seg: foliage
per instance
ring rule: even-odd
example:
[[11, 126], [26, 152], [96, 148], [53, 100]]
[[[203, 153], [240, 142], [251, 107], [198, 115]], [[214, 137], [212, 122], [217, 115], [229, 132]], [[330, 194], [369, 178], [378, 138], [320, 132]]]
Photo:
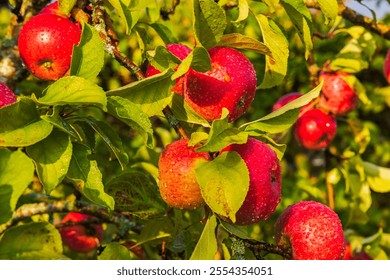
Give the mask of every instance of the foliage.
[[[346, 237], [355, 249], [363, 248], [373, 259], [388, 259], [390, 252], [390, 210], [389, 206], [390, 178], [390, 88], [382, 73], [385, 54], [390, 46], [384, 37], [339, 16], [337, 0], [318, 0], [315, 10], [304, 0], [224, 1], [203, 0], [183, 1], [154, 1], [109, 0], [105, 1], [89, 1], [94, 13], [87, 14], [91, 21], [84, 22], [81, 42], [73, 51], [70, 75], [51, 83], [39, 80], [20, 70], [10, 81], [18, 96], [18, 102], [0, 109], [0, 259], [48, 259], [71, 258], [112, 259], [233, 259], [237, 257], [237, 239], [273, 243], [273, 226], [277, 217], [288, 205], [301, 200], [316, 200], [333, 206], [341, 219]], [[226, 110], [220, 119], [209, 123], [186, 105], [182, 97], [171, 91], [176, 81], [191, 68], [204, 72], [211, 68], [207, 49], [218, 45], [232, 47], [242, 51], [255, 66], [258, 83], [256, 97], [246, 114], [233, 123], [229, 123]], [[317, 72], [325, 66], [353, 74], [360, 102], [359, 107], [346, 116], [338, 118], [337, 137], [326, 150], [308, 151], [299, 146], [292, 136], [291, 131], [301, 108], [319, 96], [322, 85]], [[229, 216], [233, 221], [248, 189], [248, 170], [238, 154], [218, 155], [219, 151], [230, 144], [245, 143], [248, 137], [255, 137], [267, 143], [277, 154], [282, 166], [282, 200], [275, 212], [268, 220], [251, 226], [235, 226], [220, 220], [219, 215]], [[189, 211], [168, 208], [159, 195], [157, 162], [162, 149], [180, 136], [175, 129], [178, 125], [185, 130], [193, 145], [213, 155], [214, 160], [198, 167], [195, 172], [208, 207]], [[94, 215], [105, 227], [105, 235], [99, 251], [92, 255], [72, 255], [63, 250], [57, 229], [64, 212], [79, 211]], [[1, 59], [10, 56], [10, 48], [15, 48], [17, 35], [10, 9], [1, 8]], [[189, 46], [194, 50], [183, 62], [168, 53], [165, 45], [178, 42]], [[281, 255], [264, 247], [259, 255], [247, 248], [239, 253], [240, 258], [281, 259]], [[305, 95], [272, 113], [272, 106], [281, 95], [297, 90]], [[162, 73], [144, 79], [142, 73], [149, 62]], [[62, 11], [71, 11], [77, 1], [59, 0]], [[96, 12], [104, 10], [112, 20], [112, 25]], [[30, 1], [15, 1], [25, 7], [31, 6]], [[108, 31], [115, 31], [117, 38], [110, 36]], [[26, 19], [31, 15], [21, 10]]]

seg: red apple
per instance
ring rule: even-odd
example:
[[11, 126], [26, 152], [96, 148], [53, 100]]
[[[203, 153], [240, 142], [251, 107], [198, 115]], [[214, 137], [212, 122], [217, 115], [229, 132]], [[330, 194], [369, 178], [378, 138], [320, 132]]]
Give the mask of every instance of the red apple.
[[242, 205], [236, 214], [236, 220], [235, 224], [244, 225], [254, 224], [269, 218], [281, 200], [281, 177], [280, 173], [281, 169], [279, 161], [275, 152], [266, 144], [254, 138], [248, 138], [247, 144], [234, 144], [227, 147], [220, 152], [234, 151], [238, 153], [242, 158], [247, 166], [250, 180], [248, 192]]
[[390, 82], [390, 49], [389, 49], [385, 58], [384, 64], [383, 66], [383, 70], [384, 76], [389, 84]]
[[220, 118], [222, 113], [222, 108], [227, 108], [229, 112], [229, 121], [232, 122], [244, 114], [253, 100], [256, 92], [256, 72], [251, 62], [240, 51], [227, 47], [214, 47], [209, 50], [212, 69], [203, 73], [190, 69], [185, 76], [184, 85], [184, 99], [195, 111], [209, 121], [212, 121]]
[[81, 35], [81, 28], [79, 24], [75, 23], [68, 19], [58, 15], [47, 13], [49, 14], [39, 14], [33, 17], [22, 27], [18, 41], [18, 46], [20, 55], [26, 66], [32, 74], [41, 79], [46, 80], [56, 80], [67, 74], [70, 66], [73, 47], [79, 43]]
[[319, 98], [318, 108], [321, 108], [338, 116], [344, 115], [352, 111], [357, 105], [359, 101], [354, 88], [349, 85], [346, 80], [351, 75], [348, 73], [339, 71], [333, 72], [327, 72], [323, 71], [320, 73], [320, 77], [323, 81], [322, 93]]
[[200, 187], [196, 179], [195, 172], [196, 164], [203, 161], [209, 161], [210, 157], [208, 153], [204, 152], [196, 152], [194, 147], [189, 147], [188, 145], [189, 139], [183, 139], [181, 140], [177, 140], [167, 145], [161, 154], [158, 164], [159, 172], [159, 188], [162, 198], [169, 206], [180, 209], [186, 209], [190, 210], [195, 209], [203, 205], [204, 201], [202, 196]]
[[11, 104], [16, 102], [17, 101], [17, 97], [11, 89], [5, 84], [0, 82], [0, 108]]
[[[60, 227], [59, 230], [63, 243], [69, 247], [73, 251], [82, 253], [86, 253], [90, 252], [98, 247], [103, 237], [103, 233], [104, 231], [101, 224], [94, 224], [92, 225], [75, 225]], [[75, 223], [84, 221], [84, 220], [93, 218], [92, 216], [76, 212], [70, 212], [62, 219], [62, 223], [71, 222]]]
[[300, 260], [339, 260], [343, 258], [345, 248], [344, 243], [344, 236], [341, 222], [337, 214], [329, 207], [321, 203], [313, 201], [301, 201], [286, 208], [278, 218], [275, 224], [275, 238], [278, 245], [284, 245], [291, 246], [293, 259]]
[[327, 147], [335, 137], [337, 129], [337, 124], [336, 120], [334, 116], [326, 113], [319, 109], [311, 109], [302, 114], [298, 119], [295, 124], [294, 131], [295, 137], [298, 143], [305, 148], [310, 150], [314, 150], [323, 149]]
[[[187, 46], [180, 44], [169, 44], [165, 46], [168, 50], [170, 52], [181, 60], [185, 59], [191, 52], [193, 50]], [[171, 90], [175, 93], [180, 94], [178, 95], [183, 95], [183, 77], [179, 77], [176, 81], [174, 88]], [[149, 77], [160, 73], [160, 71], [158, 70], [150, 64], [149, 64], [146, 71], [145, 76], [145, 77]]]
[[64, 12], [62, 12], [59, 7], [58, 1], [54, 1], [56, 2], [53, 2], [44, 7], [39, 13], [40, 14], [54, 14], [63, 17], [68, 18], [71, 16], [67, 16]]

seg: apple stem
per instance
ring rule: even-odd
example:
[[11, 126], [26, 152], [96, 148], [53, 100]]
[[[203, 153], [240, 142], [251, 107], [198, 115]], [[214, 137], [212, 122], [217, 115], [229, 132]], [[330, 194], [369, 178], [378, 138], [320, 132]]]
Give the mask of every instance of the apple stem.
[[257, 259], [262, 259], [261, 254], [262, 251], [264, 251], [282, 256], [284, 259], [288, 260], [292, 259], [292, 255], [291, 248], [287, 246], [281, 245], [272, 244], [262, 241], [256, 241], [244, 240], [244, 246], [250, 249], [253, 253]]

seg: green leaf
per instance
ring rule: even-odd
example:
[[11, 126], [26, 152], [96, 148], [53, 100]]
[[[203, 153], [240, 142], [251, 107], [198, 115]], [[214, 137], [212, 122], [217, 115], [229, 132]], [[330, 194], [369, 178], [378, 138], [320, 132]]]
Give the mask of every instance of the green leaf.
[[141, 108], [143, 112], [149, 116], [161, 115], [163, 109], [171, 102], [172, 98], [172, 94], [171, 89], [173, 85], [171, 78], [173, 71], [172, 69], [167, 69], [167, 70], [159, 74], [154, 75], [143, 80], [134, 82], [124, 86], [107, 92], [108, 96], [120, 96], [129, 100], [133, 103], [137, 104]]
[[200, 237], [190, 258], [190, 260], [213, 260], [217, 251], [217, 240], [216, 236], [217, 220], [214, 214], [208, 218], [208, 219]]
[[166, 26], [162, 24], [158, 23], [154, 23], [150, 25], [158, 34], [165, 44], [178, 43], [177, 40], [171, 30]]
[[117, 132], [113, 130], [107, 122], [99, 121], [91, 117], [88, 117], [83, 119], [101, 138], [106, 145], [109, 150], [111, 154], [111, 157], [116, 158], [121, 166], [122, 170], [124, 170], [128, 162], [128, 155], [124, 152], [121, 138], [118, 136]]
[[325, 24], [329, 24], [331, 22], [337, 17], [338, 13], [338, 5], [337, 0], [317, 0], [318, 3], [325, 18]]
[[207, 205], [217, 214], [228, 218], [235, 223], [236, 218], [235, 215], [244, 201], [249, 187], [249, 173], [245, 162], [237, 152], [224, 152], [213, 160], [200, 165], [195, 169], [196, 177], [201, 189], [202, 195]]
[[248, 131], [249, 136], [254, 137], [267, 144], [276, 154], [279, 160], [283, 160], [282, 159], [287, 148], [287, 145], [285, 144], [280, 144], [276, 142], [271, 137], [266, 134], [262, 133], [258, 131]]
[[313, 47], [312, 38], [312, 25], [310, 11], [302, 0], [282, 0], [281, 3], [296, 29], [300, 38], [305, 46], [305, 58], [307, 59], [309, 54]]
[[255, 240], [254, 238], [249, 235], [247, 226], [240, 226], [229, 223], [222, 220], [219, 221], [219, 222], [224, 229], [231, 234], [238, 237], [242, 239], [251, 240]]
[[389, 168], [378, 166], [372, 163], [364, 161], [363, 164], [364, 169], [366, 176], [367, 181], [371, 189], [376, 192], [383, 193], [390, 192], [390, 168]]
[[0, 109], [0, 147], [25, 147], [36, 143], [47, 137], [51, 133], [53, 126], [49, 123], [43, 120], [41, 120], [35, 104], [31, 99], [22, 97], [19, 101], [8, 106], [6, 106]]
[[72, 56], [72, 60], [70, 70], [70, 75], [82, 77], [88, 80], [95, 79], [101, 70], [104, 64], [104, 57], [105, 51], [103, 42], [98, 33], [96, 29], [84, 22], [82, 34], [79, 45], [74, 47]]
[[219, 41], [222, 36], [224, 31], [226, 27], [226, 18], [224, 10], [213, 0], [194, 0], [194, 25], [195, 35], [197, 40], [201, 45], [207, 49], [215, 46]]
[[[137, 5], [143, 5], [142, 1], [120, 0], [108, 0], [108, 1], [114, 8], [119, 17], [120, 18], [125, 29], [126, 34], [129, 34], [132, 29], [137, 22], [140, 16], [140, 9], [144, 7], [141, 7], [135, 6]], [[135, 5], [134, 4], [135, 1]]]
[[357, 73], [363, 70], [368, 68], [371, 62], [377, 48], [376, 40], [374, 39], [372, 34], [360, 26], [354, 26], [347, 29], [342, 29], [338, 30], [338, 33], [342, 33], [344, 32], [351, 36], [351, 38], [340, 51], [334, 59], [330, 62], [330, 68], [335, 71], [339, 70], [351, 73]]
[[319, 96], [322, 88], [323, 83], [322, 81], [319, 85], [308, 93], [290, 102], [284, 106], [257, 120], [247, 123], [243, 124], [240, 128], [246, 127], [244, 131], [262, 131], [270, 133], [279, 133], [284, 131], [289, 128], [295, 123], [297, 119], [299, 114], [300, 108], [306, 105], [311, 101]]
[[0, 259], [17, 260], [53, 260], [66, 258], [63, 254], [63, 248], [60, 234], [56, 228], [52, 224], [45, 222], [34, 222], [13, 227], [5, 232], [0, 241]]
[[201, 72], [205, 72], [211, 70], [211, 60], [208, 52], [205, 48], [201, 47], [195, 47], [192, 51], [182, 62], [179, 66], [175, 73], [172, 75], [171, 79], [173, 80], [183, 75], [191, 68], [196, 71]]
[[237, 24], [247, 19], [249, 14], [249, 5], [247, 0], [238, 0], [238, 5], [239, 13], [237, 19], [234, 21], [232, 22]]
[[246, 50], [270, 56], [272, 55], [271, 50], [263, 43], [251, 37], [238, 33], [232, 33], [228, 34], [224, 34], [218, 44], [219, 45], [234, 48]]
[[68, 169], [72, 155], [72, 144], [68, 135], [55, 129], [47, 138], [31, 146], [27, 147], [26, 151], [33, 160], [35, 164], [38, 176], [47, 193], [50, 193], [64, 178], [68, 170]]
[[59, 105], [84, 105], [88, 104], [95, 105], [101, 108], [105, 111], [107, 110], [106, 107], [107, 100], [105, 92], [102, 88], [91, 81], [81, 77], [74, 76], [64, 77], [58, 80], [52, 84], [42, 92], [45, 95], [37, 100], [40, 104], [52, 106]]
[[274, 12], [278, 6], [279, 5], [279, 1], [281, 0], [263, 0], [263, 1], [269, 8], [271, 12]]
[[0, 149], [0, 224], [7, 222], [11, 218], [16, 206], [18, 200], [28, 186], [32, 182], [34, 175], [34, 166], [32, 160], [19, 150], [12, 152], [7, 149]]
[[114, 199], [109, 195], [105, 192], [104, 187], [102, 180], [102, 176], [101, 172], [98, 167], [97, 162], [89, 159], [90, 152], [86, 146], [75, 143], [73, 145], [73, 153], [69, 168], [67, 175], [68, 179], [74, 182], [77, 190], [82, 194], [90, 201], [107, 208], [110, 210], [114, 210]]
[[263, 15], [259, 14], [257, 18], [262, 32], [264, 44], [271, 50], [272, 56], [266, 56], [266, 62], [264, 78], [262, 82], [259, 87], [262, 88], [270, 88], [279, 84], [282, 82], [287, 72], [287, 65], [289, 53], [288, 42], [285, 36], [281, 30], [274, 22]]
[[183, 96], [176, 94], [174, 94], [172, 100], [171, 108], [174, 115], [178, 120], [190, 123], [202, 125], [204, 127], [210, 127], [210, 123], [196, 112], [185, 102]]
[[108, 99], [107, 109], [108, 107], [108, 113], [115, 117], [121, 121], [134, 129], [143, 136], [148, 147], [153, 148], [153, 131], [151, 122], [146, 114], [135, 104], [129, 100], [118, 96], [110, 96]]
[[136, 260], [138, 259], [129, 249], [122, 245], [114, 242], [110, 242], [104, 249], [102, 253], [98, 256], [98, 260]]
[[155, 50], [147, 52], [148, 60], [151, 65], [160, 71], [163, 71], [169, 68], [173, 69], [182, 61], [174, 55], [166, 48], [162, 46], [157, 46]]
[[[237, 128], [231, 126], [231, 125], [228, 121], [228, 111], [225, 109], [223, 109], [222, 116], [220, 120], [213, 120], [208, 139], [204, 145], [196, 149], [197, 151], [208, 152], [216, 152], [220, 151], [227, 146], [231, 144], [243, 144], [247, 142], [248, 134], [247, 132], [242, 131]], [[195, 144], [193, 139], [191, 138], [190, 144]]]
[[163, 218], [159, 218], [157, 219], [150, 219], [145, 222], [142, 231], [137, 240], [137, 242], [134, 246], [138, 246], [143, 244], [160, 245], [162, 241], [166, 241], [171, 239], [175, 231], [175, 229], [170, 219]]
[[76, 139], [79, 139], [79, 136], [77, 132], [60, 114], [62, 111], [62, 106], [54, 106], [53, 109], [52, 114], [42, 115], [41, 118], [52, 125], [56, 128], [66, 133], [70, 136]]
[[59, 8], [59, 9], [67, 15], [71, 14], [70, 13], [70, 12], [75, 5], [77, 1], [78, 0], [58, 0]]
[[126, 212], [141, 218], [146, 218], [160, 214], [163, 214], [166, 210], [166, 203], [161, 198], [158, 188], [154, 179], [145, 172], [134, 170], [130, 170], [119, 174], [106, 183], [106, 187], [109, 194], [115, 198], [115, 210], [122, 212]]

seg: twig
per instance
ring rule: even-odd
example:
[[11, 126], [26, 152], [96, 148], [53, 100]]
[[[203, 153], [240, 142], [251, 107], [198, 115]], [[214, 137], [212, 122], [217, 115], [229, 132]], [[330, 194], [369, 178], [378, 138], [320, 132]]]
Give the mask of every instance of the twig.
[[261, 252], [264, 251], [282, 256], [284, 259], [288, 260], [292, 259], [292, 254], [291, 249], [290, 247], [272, 244], [265, 242], [260, 241], [256, 241], [244, 240], [244, 245], [252, 251], [256, 257], [257, 258], [261, 258]]
[[125, 235], [127, 231], [131, 230], [133, 228], [137, 227], [136, 223], [135, 223], [124, 216], [116, 214], [112, 215], [103, 207], [97, 205], [79, 201], [72, 202], [66, 201], [53, 201], [49, 202], [43, 202], [39, 203], [25, 204], [19, 208], [14, 212], [13, 216], [7, 223], [0, 225], [0, 235], [4, 233], [8, 229], [21, 221], [25, 220], [37, 215], [56, 213], [78, 212], [91, 215], [97, 218], [100, 222], [116, 224], [118, 227], [119, 235]]
[[[347, 20], [356, 25], [361, 26], [370, 31], [379, 35], [387, 40], [390, 40], [390, 27], [382, 23], [377, 22], [376, 20], [359, 14], [346, 6], [342, 2], [338, 2], [338, 14]], [[316, 9], [320, 9], [319, 5], [318, 5], [317, 1], [308, 1], [305, 3], [307, 7]]]

